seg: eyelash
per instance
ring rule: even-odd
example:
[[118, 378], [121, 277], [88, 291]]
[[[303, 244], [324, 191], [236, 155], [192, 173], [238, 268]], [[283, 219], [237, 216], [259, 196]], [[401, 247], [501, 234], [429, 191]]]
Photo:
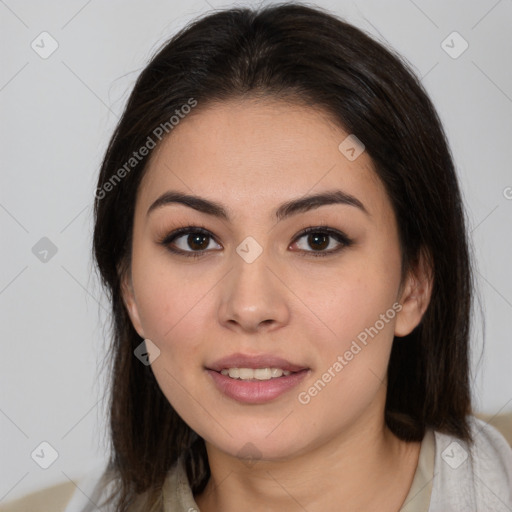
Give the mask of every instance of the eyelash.
[[297, 242], [301, 238], [310, 234], [317, 234], [326, 235], [333, 238], [337, 242], [340, 244], [337, 248], [326, 251], [301, 251], [301, 256], [305, 257], [309, 256], [318, 257], [325, 257], [339, 252], [345, 248], [350, 247], [354, 242], [344, 233], [338, 230], [322, 225], [319, 226], [309, 227], [304, 229], [294, 237], [292, 244]]
[[188, 234], [200, 234], [211, 237], [214, 241], [215, 239], [211, 233], [205, 227], [196, 225], [197, 226], [187, 226], [179, 228], [164, 236], [162, 240], [159, 241], [160, 244], [164, 246], [172, 253], [192, 258], [197, 258], [203, 255], [206, 251], [184, 251], [172, 247], [171, 243], [181, 236]]
[[[340, 244], [337, 248], [326, 251], [310, 251], [300, 250], [301, 256], [325, 257], [339, 252], [343, 249], [352, 245], [353, 241], [345, 233], [323, 225], [306, 228], [299, 232], [294, 238], [290, 245], [294, 244], [303, 237], [312, 234], [319, 234], [331, 237]], [[216, 240], [212, 233], [202, 226], [195, 225], [179, 228], [164, 236], [158, 243], [164, 246], [172, 253], [191, 258], [197, 258], [205, 254], [209, 250], [193, 251], [184, 251], [172, 247], [172, 242], [184, 235], [197, 234], [208, 236], [216, 243], [220, 245]]]

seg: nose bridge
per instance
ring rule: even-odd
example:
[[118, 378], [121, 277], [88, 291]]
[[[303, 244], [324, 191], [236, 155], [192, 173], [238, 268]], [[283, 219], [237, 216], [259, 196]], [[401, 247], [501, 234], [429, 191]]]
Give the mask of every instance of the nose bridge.
[[241, 243], [233, 257], [233, 267], [223, 287], [221, 301], [219, 309], [219, 319], [223, 324], [236, 325], [246, 330], [255, 330], [263, 326], [275, 326], [282, 325], [288, 321], [289, 313], [286, 296], [282, 287], [269, 268], [272, 264], [270, 254], [262, 249], [255, 258], [255, 248], [250, 240], [245, 243]]

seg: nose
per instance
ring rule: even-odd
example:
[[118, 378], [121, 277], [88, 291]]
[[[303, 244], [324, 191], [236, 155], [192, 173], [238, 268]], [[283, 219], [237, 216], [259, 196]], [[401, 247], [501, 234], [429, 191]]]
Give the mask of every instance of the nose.
[[285, 288], [276, 275], [275, 269], [269, 269], [267, 258], [262, 254], [259, 258], [251, 263], [247, 263], [236, 255], [233, 269], [223, 281], [222, 293], [218, 311], [219, 320], [222, 325], [231, 329], [247, 332], [271, 331], [288, 324], [290, 316], [290, 311]]

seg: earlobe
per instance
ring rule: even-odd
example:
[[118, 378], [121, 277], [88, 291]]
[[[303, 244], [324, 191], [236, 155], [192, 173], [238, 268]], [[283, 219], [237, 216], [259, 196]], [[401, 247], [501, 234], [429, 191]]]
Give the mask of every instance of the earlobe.
[[137, 304], [135, 298], [131, 277], [129, 276], [129, 272], [125, 272], [121, 280], [121, 290], [122, 298], [129, 315], [131, 321], [134, 328], [141, 337], [145, 338], [141, 323]]
[[430, 302], [433, 282], [433, 274], [428, 264], [425, 257], [421, 257], [416, 268], [411, 270], [408, 275], [399, 301], [402, 307], [396, 318], [395, 329], [395, 336], [402, 337], [411, 333], [420, 322]]

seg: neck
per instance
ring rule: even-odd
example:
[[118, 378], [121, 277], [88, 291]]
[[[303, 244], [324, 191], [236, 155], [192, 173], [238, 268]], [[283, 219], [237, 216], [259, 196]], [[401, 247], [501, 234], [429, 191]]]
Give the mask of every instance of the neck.
[[385, 425], [383, 411], [381, 415], [364, 418], [331, 438], [304, 449], [301, 453], [287, 459], [273, 460], [256, 460], [251, 464], [222, 452], [207, 443], [207, 448], [211, 477], [204, 492], [195, 499], [202, 512], [235, 512], [240, 510], [240, 503], [244, 503], [244, 508], [256, 511], [307, 510], [311, 512], [329, 510], [361, 511], [377, 509], [382, 512], [398, 510], [405, 500], [417, 466], [420, 443], [407, 443], [394, 436]]

